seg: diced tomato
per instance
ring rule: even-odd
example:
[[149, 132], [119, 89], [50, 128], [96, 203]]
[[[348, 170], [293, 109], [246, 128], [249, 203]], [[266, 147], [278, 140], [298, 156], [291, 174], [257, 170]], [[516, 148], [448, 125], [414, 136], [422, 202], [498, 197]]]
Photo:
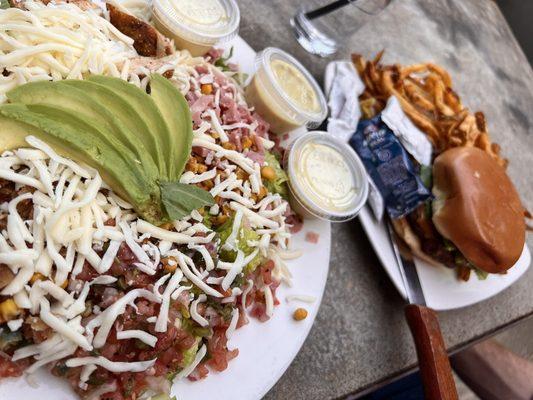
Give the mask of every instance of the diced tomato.
[[104, 223], [105, 226], [116, 226], [116, 220], [113, 218], [109, 218], [111, 219], [106, 220]]
[[290, 214], [286, 216], [286, 220], [285, 221], [287, 225], [290, 225], [290, 231], [293, 235], [297, 233], [302, 229], [303, 225], [303, 221], [298, 215], [294, 213], [290, 213]]
[[172, 346], [177, 336], [177, 328], [173, 325], [169, 325], [166, 332], [161, 333], [157, 333], [158, 340], [156, 345], [155, 350], [160, 351], [165, 350]]
[[24, 370], [30, 365], [30, 359], [25, 359], [15, 362], [7, 359], [0, 355], [0, 378], [11, 377], [18, 377], [22, 375]]
[[309, 242], [310, 243], [317, 244], [319, 240], [319, 234], [315, 232], [309, 231], [307, 231], [305, 237], [305, 241]]
[[[122, 397], [117, 397], [116, 399], [134, 399], [138, 398], [140, 394], [145, 390], [146, 384], [145, 375], [142, 373], [138, 373], [124, 372], [117, 375], [117, 383], [119, 388], [116, 392], [120, 393]], [[115, 400], [115, 398], [111, 399]]]
[[215, 328], [213, 336], [209, 339], [207, 344], [208, 352], [211, 357], [206, 363], [215, 370], [220, 372], [226, 369], [230, 360], [234, 358], [238, 355], [238, 349], [228, 350], [227, 345], [227, 340], [225, 332], [225, 329], [221, 329]]
[[271, 260], [269, 260], [261, 266], [261, 274], [263, 281], [264, 285], [270, 285], [272, 282], [272, 272], [274, 268], [274, 262]]
[[259, 321], [264, 322], [268, 320], [269, 318], [266, 314], [266, 306], [263, 302], [259, 302], [257, 300], [254, 304], [250, 313], [251, 316], [258, 319]]
[[242, 308], [243, 307], [239, 307], [239, 317], [236, 328], [238, 329], [245, 325], [249, 323], [246, 313]]
[[196, 368], [188, 377], [188, 379], [192, 381], [196, 381], [205, 378], [209, 373], [209, 371], [205, 363], [200, 363]]
[[76, 277], [76, 279], [84, 281], [90, 281], [92, 280], [99, 275], [86, 260], [85, 262], [82, 269], [82, 270]]
[[136, 261], [136, 258], [134, 254], [129, 247], [125, 243], [122, 243], [117, 254], [117, 258], [121, 261], [125, 263], [131, 263]]
[[[118, 344], [114, 344], [106, 343], [106, 344], [101, 350], [101, 355], [106, 358], [111, 359], [116, 356], [120, 347]], [[115, 337], [115, 334], [111, 335], [109, 336], [111, 337]]]
[[114, 392], [109, 392], [104, 394], [100, 396], [100, 400], [125, 400], [126, 398], [118, 391]]
[[178, 330], [178, 334], [176, 339], [177, 345], [178, 348], [183, 351], [192, 347], [196, 340], [195, 337], [188, 333], [187, 331], [183, 330]]

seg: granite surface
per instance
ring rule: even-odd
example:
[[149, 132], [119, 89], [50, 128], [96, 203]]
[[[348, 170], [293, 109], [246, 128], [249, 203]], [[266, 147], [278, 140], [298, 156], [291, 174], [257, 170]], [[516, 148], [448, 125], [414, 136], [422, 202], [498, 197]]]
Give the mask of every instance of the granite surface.
[[[493, 138], [502, 145], [504, 153], [511, 161], [509, 172], [528, 207], [533, 209], [533, 73], [497, 6], [491, 0], [396, 0], [383, 12], [346, 39], [346, 48], [334, 58], [347, 58], [351, 51], [371, 56], [381, 49], [386, 49], [385, 62], [412, 63], [431, 60], [445, 66], [452, 74], [457, 89], [468, 107], [485, 111]], [[378, 261], [358, 221], [333, 226], [331, 263], [325, 295], [316, 321], [310, 335], [296, 359], [276, 386], [267, 394], [266, 399], [315, 400], [339, 399], [351, 394], [357, 394], [395, 378], [415, 368], [414, 347], [403, 314], [403, 303]], [[451, 350], [457, 349], [499, 330], [533, 313], [533, 268], [518, 283], [486, 302], [463, 309], [439, 314], [444, 337]], [[257, 50], [270, 46], [280, 47], [294, 54], [308, 67], [319, 80], [328, 61], [306, 54], [292, 36], [287, 20], [304, 0], [238, 0], [242, 11], [241, 36]], [[533, 249], [533, 238], [530, 234], [528, 244]]]

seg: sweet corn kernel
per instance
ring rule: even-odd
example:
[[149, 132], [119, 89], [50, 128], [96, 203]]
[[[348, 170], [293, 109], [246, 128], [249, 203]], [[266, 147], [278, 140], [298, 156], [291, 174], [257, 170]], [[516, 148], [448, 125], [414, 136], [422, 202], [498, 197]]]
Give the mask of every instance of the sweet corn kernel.
[[165, 272], [170, 273], [174, 272], [177, 268], [177, 262], [175, 258], [173, 257], [165, 257], [161, 259], [161, 263], [163, 264], [163, 268]]
[[228, 220], [228, 216], [223, 214], [221, 214], [212, 219], [212, 223], [216, 226], [219, 226], [223, 224]]
[[258, 197], [258, 200], [262, 200], [268, 193], [268, 192], [265, 186], [261, 186], [260, 191], [257, 197]]
[[20, 310], [13, 299], [10, 298], [0, 303], [0, 315], [3, 322], [9, 321], [13, 319], [20, 314]]
[[249, 136], [247, 136], [242, 139], [242, 147], [245, 149], [247, 149], [251, 147], [253, 143]]
[[261, 177], [269, 181], [274, 181], [276, 178], [276, 173], [274, 169], [272, 167], [268, 166], [265, 166], [261, 168]]
[[202, 164], [198, 164], [197, 171], [199, 173], [203, 173], [207, 171], [208, 167], [206, 165]]
[[297, 308], [299, 309], [296, 309], [293, 315], [294, 320], [298, 321], [302, 321], [303, 320], [307, 317], [308, 313], [306, 309], [302, 308]]
[[173, 228], [173, 223], [171, 222], [166, 222], [159, 226], [162, 229], [169, 230]]
[[212, 93], [213, 91], [213, 85], [211, 84], [202, 84], [201, 87], [201, 93], [205, 95], [208, 95]]
[[246, 180], [247, 180], [249, 175], [243, 169], [239, 167], [238, 166], [235, 172], [237, 179]]
[[30, 283], [33, 284], [37, 281], [41, 280], [45, 280], [45, 278], [43, 274], [36, 272], [38, 273], [34, 273], [30, 280]]
[[222, 147], [227, 150], [236, 150], [236, 148], [235, 144], [234, 144], [230, 142], [226, 142], [222, 144]]

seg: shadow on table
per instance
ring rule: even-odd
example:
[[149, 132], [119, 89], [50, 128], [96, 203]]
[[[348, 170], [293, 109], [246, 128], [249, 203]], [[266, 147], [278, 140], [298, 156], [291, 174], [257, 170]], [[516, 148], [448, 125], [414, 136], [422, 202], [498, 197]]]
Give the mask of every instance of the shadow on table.
[[[359, 400], [423, 400], [424, 398], [422, 384], [420, 374], [416, 372], [384, 387], [368, 395], [359, 398]], [[346, 400], [350, 400], [348, 397]]]

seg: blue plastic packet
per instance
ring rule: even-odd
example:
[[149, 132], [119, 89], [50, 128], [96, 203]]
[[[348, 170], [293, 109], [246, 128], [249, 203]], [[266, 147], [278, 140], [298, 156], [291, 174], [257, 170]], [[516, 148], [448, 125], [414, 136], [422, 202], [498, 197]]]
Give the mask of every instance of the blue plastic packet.
[[430, 190], [424, 186], [418, 174], [417, 169], [399, 140], [392, 131], [382, 120], [380, 114], [372, 119], [360, 121], [356, 131], [350, 140], [350, 144], [359, 155], [368, 173], [384, 199], [386, 209], [390, 217], [394, 219], [407, 215], [427, 200], [432, 198]]

